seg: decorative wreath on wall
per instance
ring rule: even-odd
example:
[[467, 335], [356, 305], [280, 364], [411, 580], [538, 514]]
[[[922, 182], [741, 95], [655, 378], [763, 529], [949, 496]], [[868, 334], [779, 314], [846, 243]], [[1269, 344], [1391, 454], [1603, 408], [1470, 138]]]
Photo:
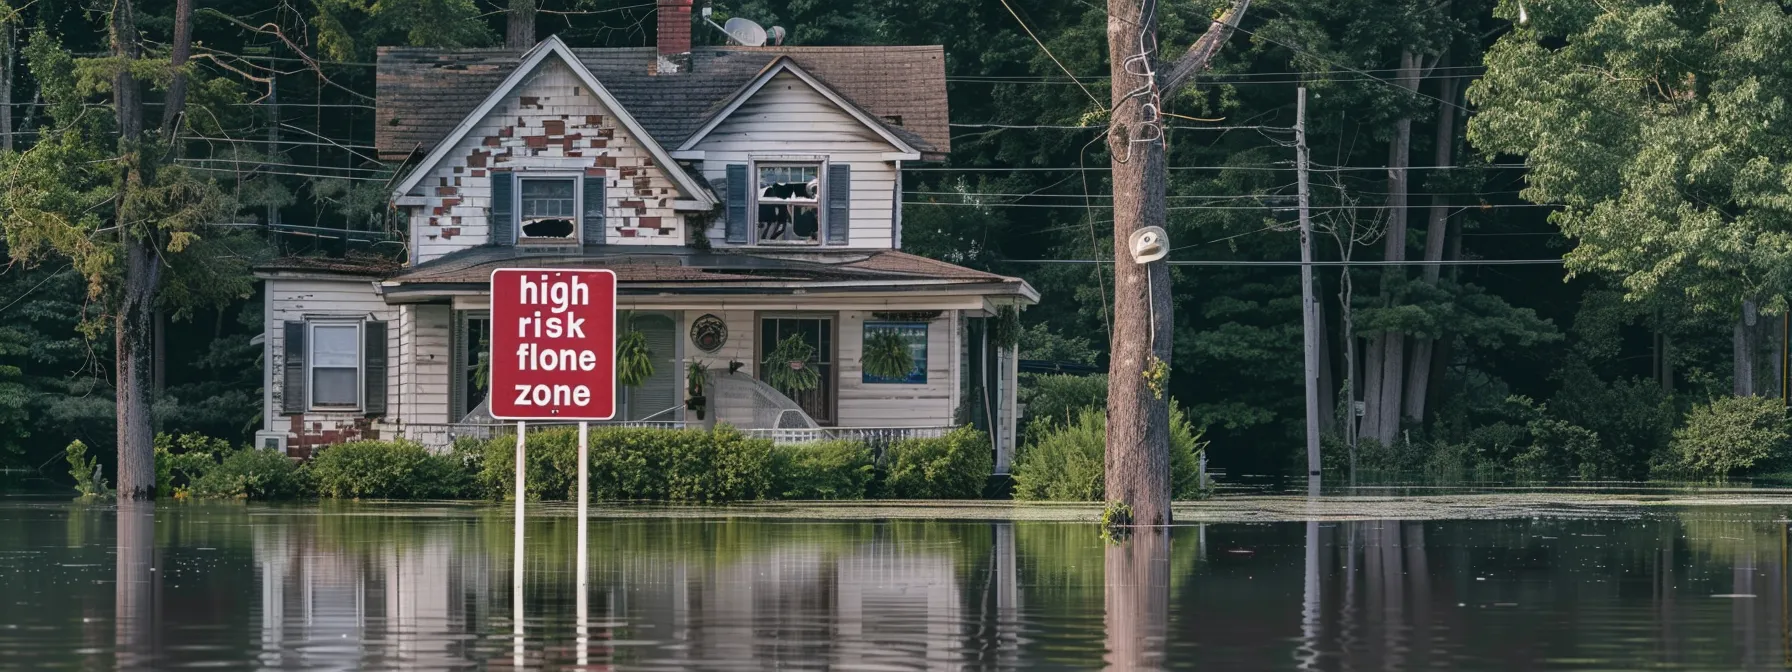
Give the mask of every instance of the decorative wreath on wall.
[[723, 347], [727, 340], [727, 328], [725, 322], [720, 318], [712, 314], [705, 314], [694, 321], [691, 328], [690, 337], [694, 345], [704, 352], [715, 353]]

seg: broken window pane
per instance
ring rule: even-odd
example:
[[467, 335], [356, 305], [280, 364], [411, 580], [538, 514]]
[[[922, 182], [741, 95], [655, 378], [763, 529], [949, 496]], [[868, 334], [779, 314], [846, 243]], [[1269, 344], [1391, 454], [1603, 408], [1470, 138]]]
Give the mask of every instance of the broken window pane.
[[526, 238], [569, 238], [575, 233], [574, 218], [576, 210], [575, 180], [570, 179], [525, 179], [521, 181], [521, 235]]
[[798, 164], [794, 165], [759, 165], [758, 170], [758, 201], [757, 216], [759, 241], [770, 243], [795, 243], [814, 244], [820, 242], [820, 187], [819, 182], [820, 166], [816, 164]]

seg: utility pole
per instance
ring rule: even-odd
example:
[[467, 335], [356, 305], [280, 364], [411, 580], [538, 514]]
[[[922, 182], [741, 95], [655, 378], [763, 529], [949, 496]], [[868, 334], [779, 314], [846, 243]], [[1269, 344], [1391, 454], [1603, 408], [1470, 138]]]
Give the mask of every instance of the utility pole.
[[1321, 418], [1319, 376], [1320, 347], [1318, 342], [1320, 326], [1314, 292], [1314, 278], [1311, 222], [1309, 216], [1309, 183], [1308, 174], [1309, 154], [1305, 131], [1306, 87], [1299, 87], [1297, 94], [1295, 132], [1297, 156], [1297, 182], [1299, 206], [1299, 225], [1302, 266], [1301, 270], [1307, 458], [1308, 476], [1316, 482], [1321, 472], [1320, 451], [1320, 422]]
[[1184, 54], [1171, 63], [1160, 63], [1156, 52], [1158, 0], [1108, 0], [1108, 34], [1111, 74], [1108, 147], [1110, 153], [1114, 222], [1114, 292], [1105, 465], [1105, 497], [1111, 504], [1124, 505], [1131, 512], [1130, 524], [1146, 526], [1170, 525], [1172, 490], [1169, 467], [1168, 373], [1170, 369], [1172, 330], [1171, 284], [1167, 260], [1139, 264], [1133, 260], [1130, 239], [1134, 231], [1167, 223], [1167, 173], [1162, 103], [1207, 66], [1249, 8], [1250, 0], [1234, 0], [1233, 7], [1218, 17]]

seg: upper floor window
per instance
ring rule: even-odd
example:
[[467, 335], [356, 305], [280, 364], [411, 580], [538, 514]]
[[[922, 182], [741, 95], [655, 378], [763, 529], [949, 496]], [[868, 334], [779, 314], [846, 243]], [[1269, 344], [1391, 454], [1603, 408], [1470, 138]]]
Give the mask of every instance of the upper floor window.
[[519, 240], [532, 240], [574, 239], [576, 231], [575, 219], [577, 210], [576, 183], [574, 178], [525, 178], [520, 181], [520, 222]]
[[821, 228], [821, 204], [820, 163], [794, 164], [757, 164], [757, 210], [756, 225], [758, 242], [769, 244], [818, 244], [822, 241]]

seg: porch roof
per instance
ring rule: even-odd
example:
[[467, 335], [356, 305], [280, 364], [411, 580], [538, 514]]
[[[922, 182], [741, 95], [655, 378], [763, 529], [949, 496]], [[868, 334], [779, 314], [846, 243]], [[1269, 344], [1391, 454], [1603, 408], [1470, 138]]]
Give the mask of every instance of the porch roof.
[[506, 246], [484, 246], [458, 251], [416, 266], [398, 269], [382, 261], [346, 259], [284, 258], [259, 267], [263, 275], [283, 273], [324, 273], [381, 278], [389, 297], [399, 294], [417, 294], [485, 292], [493, 270], [504, 268], [605, 268], [617, 273], [620, 291], [766, 291], [782, 288], [815, 291], [912, 291], [977, 289], [991, 295], [1012, 295], [1029, 302], [1037, 301], [1038, 293], [1022, 279], [985, 272], [894, 250], [702, 250], [686, 247], [595, 246], [542, 249]]

